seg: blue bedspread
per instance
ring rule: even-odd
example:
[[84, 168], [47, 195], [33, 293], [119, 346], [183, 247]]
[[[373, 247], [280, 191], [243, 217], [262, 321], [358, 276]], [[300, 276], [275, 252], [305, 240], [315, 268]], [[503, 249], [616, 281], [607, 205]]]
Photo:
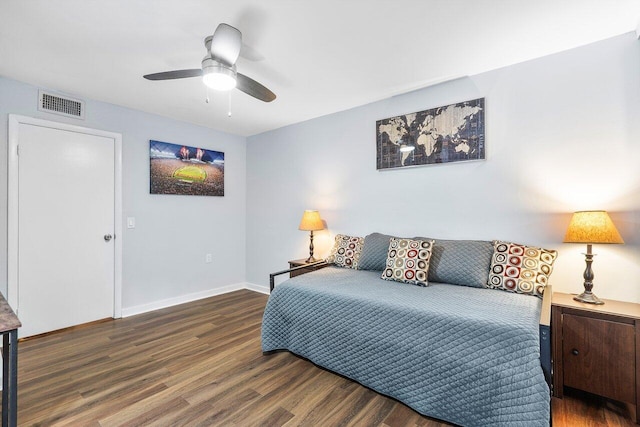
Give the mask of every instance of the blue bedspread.
[[295, 277], [277, 286], [271, 295], [265, 310], [262, 327], [262, 350], [267, 351], [283, 349], [304, 357], [321, 366], [350, 378], [383, 394], [394, 397], [423, 414], [465, 426], [507, 425], [512, 426], [541, 426], [549, 424], [549, 390], [540, 367], [538, 328], [541, 303], [538, 298], [501, 291], [433, 283], [425, 287], [380, 280], [380, 272], [327, 267], [318, 271]]

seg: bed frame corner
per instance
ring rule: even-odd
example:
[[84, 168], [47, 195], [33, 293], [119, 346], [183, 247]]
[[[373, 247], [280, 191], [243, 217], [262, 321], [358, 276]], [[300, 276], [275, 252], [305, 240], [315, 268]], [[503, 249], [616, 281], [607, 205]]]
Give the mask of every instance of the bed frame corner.
[[551, 286], [546, 286], [543, 297], [539, 325], [540, 349], [540, 356], [541, 366], [543, 370], [546, 382], [551, 390], [552, 382], [551, 339], [551, 305], [553, 290]]

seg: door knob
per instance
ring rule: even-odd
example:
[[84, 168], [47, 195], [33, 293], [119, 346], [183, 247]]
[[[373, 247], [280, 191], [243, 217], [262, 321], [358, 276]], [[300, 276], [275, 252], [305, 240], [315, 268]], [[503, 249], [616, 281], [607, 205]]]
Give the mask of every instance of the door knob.
[[108, 242], [112, 239], [112, 235], [111, 234], [108, 234], [104, 235], [104, 239], [107, 243]]
[[577, 356], [579, 353], [579, 351], [578, 350], [574, 348], [571, 352], [572, 354]]

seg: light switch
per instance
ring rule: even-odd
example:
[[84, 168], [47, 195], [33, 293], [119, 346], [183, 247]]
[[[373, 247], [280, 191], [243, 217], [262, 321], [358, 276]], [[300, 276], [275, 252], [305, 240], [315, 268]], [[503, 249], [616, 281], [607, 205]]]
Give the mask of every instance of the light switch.
[[135, 228], [135, 217], [127, 217], [127, 227], [128, 229], [132, 229]]

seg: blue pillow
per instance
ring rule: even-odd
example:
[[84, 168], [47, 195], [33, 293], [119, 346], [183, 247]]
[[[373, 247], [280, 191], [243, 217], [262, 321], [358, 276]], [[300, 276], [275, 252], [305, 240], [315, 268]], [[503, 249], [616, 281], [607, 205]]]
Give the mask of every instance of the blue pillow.
[[361, 252], [358, 267], [361, 270], [367, 270], [382, 271], [385, 269], [390, 240], [394, 236], [377, 233], [373, 233], [366, 236], [364, 240], [364, 244]]
[[[428, 281], [482, 288], [486, 287], [490, 270], [494, 246], [491, 241], [467, 240], [441, 240], [437, 239], [433, 247], [428, 273]], [[424, 240], [426, 238], [415, 238]]]

